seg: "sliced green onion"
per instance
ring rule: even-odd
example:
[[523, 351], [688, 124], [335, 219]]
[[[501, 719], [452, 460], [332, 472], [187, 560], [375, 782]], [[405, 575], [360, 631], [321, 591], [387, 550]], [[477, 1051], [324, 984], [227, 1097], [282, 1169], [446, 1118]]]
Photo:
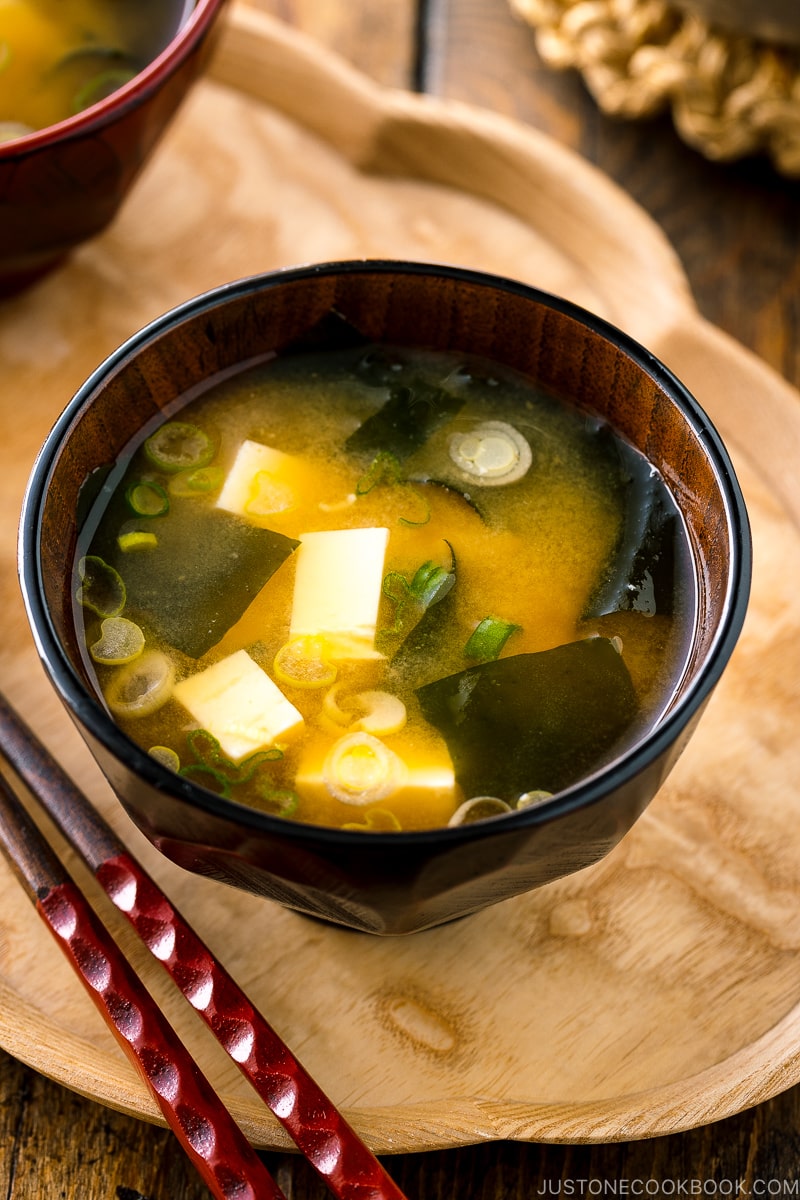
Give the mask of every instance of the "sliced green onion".
[[276, 679], [280, 682], [293, 687], [311, 690], [329, 686], [335, 681], [337, 674], [337, 667], [329, 660], [324, 639], [310, 635], [302, 635], [292, 639], [279, 649], [274, 659], [273, 668]]
[[414, 488], [410, 485], [406, 485], [406, 489], [410, 492], [422, 507], [422, 515], [417, 519], [401, 516], [399, 519], [400, 524], [411, 527], [420, 527], [428, 524], [431, 518], [431, 508], [427, 498], [423, 496]]
[[231, 782], [237, 784], [249, 782], [254, 776], [259, 766], [266, 762], [274, 762], [283, 758], [283, 752], [278, 746], [273, 746], [268, 749], [256, 752], [243, 760], [238, 765], [234, 764], [235, 772], [231, 777]]
[[200, 495], [206, 495], [217, 490], [221, 485], [225, 477], [225, 473], [222, 467], [215, 465], [192, 468], [180, 471], [171, 478], [169, 484], [169, 494], [180, 497], [188, 497]]
[[198, 762], [217, 764], [225, 757], [222, 753], [219, 740], [205, 728], [197, 728], [189, 731], [186, 739], [190, 750]]
[[410, 582], [400, 572], [390, 572], [383, 578], [382, 593], [396, 605], [393, 625], [378, 632], [377, 647], [384, 653], [393, 653], [419, 623], [429, 608], [444, 599], [456, 582], [455, 569], [442, 567], [431, 559], [418, 568]]
[[323, 765], [323, 778], [330, 794], [344, 803], [363, 806], [382, 800], [396, 791], [404, 776], [404, 765], [397, 755], [375, 737], [366, 733], [352, 733], [338, 740], [330, 750]]
[[105, 691], [105, 698], [109, 708], [115, 716], [137, 718], [152, 714], [165, 704], [172, 694], [175, 672], [173, 663], [161, 651], [148, 651], [139, 656], [136, 660], [120, 668]]
[[148, 754], [166, 768], [177, 773], [180, 769], [180, 759], [177, 753], [170, 747], [162, 745], [154, 745], [148, 749]]
[[375, 690], [358, 693], [354, 698], [364, 713], [353, 724], [353, 729], [378, 736], [396, 733], [406, 725], [407, 715], [406, 706], [399, 697], [386, 691]]
[[282, 817], [292, 817], [299, 807], [299, 798], [295, 792], [288, 789], [283, 789], [267, 786], [258, 789], [258, 794], [265, 810], [269, 813]]
[[76, 593], [76, 598], [80, 604], [101, 617], [111, 617], [118, 616], [126, 605], [126, 590], [124, 582], [118, 572], [101, 558], [96, 556], [86, 556], [78, 563], [78, 572], [81, 582]]
[[101, 623], [101, 637], [90, 646], [90, 653], [93, 659], [100, 664], [111, 666], [118, 666], [131, 662], [142, 654], [145, 643], [144, 634], [140, 626], [124, 617], [117, 616], [103, 619]]
[[553, 793], [542, 789], [537, 789], [526, 792], [520, 795], [515, 806], [518, 809], [522, 809], [540, 804], [552, 798]]
[[448, 447], [451, 459], [460, 470], [480, 484], [494, 486], [516, 482], [526, 474], [532, 463], [532, 455], [530, 446], [522, 434], [507, 422], [489, 421], [480, 424], [468, 431], [459, 431], [450, 437]]
[[454, 573], [429, 560], [418, 569], [410, 582], [399, 572], [390, 572], [385, 576], [382, 589], [385, 595], [397, 605], [397, 617], [400, 621], [403, 608], [410, 604], [418, 605], [423, 611], [440, 600], [450, 591], [455, 582]]
[[155, 534], [151, 532], [133, 530], [119, 535], [117, 541], [119, 548], [124, 552], [128, 552], [143, 549], [154, 549], [158, 544], [158, 540]]
[[455, 573], [429, 560], [419, 568], [412, 579], [409, 589], [411, 597], [426, 609], [444, 598], [455, 584]]
[[464, 655], [468, 658], [482, 662], [492, 661], [498, 658], [510, 636], [514, 633], [521, 630], [521, 626], [489, 616], [483, 619], [478, 625], [468, 640], [464, 648]]
[[175, 472], [192, 468], [206, 467], [214, 457], [215, 447], [209, 435], [194, 424], [178, 421], [169, 421], [157, 429], [144, 443], [145, 453], [151, 462], [164, 471]]
[[484, 820], [511, 812], [511, 807], [505, 802], [495, 797], [483, 796], [473, 798], [466, 801], [459, 806], [448, 822], [451, 827], [462, 825]]
[[169, 510], [169, 499], [166, 491], [160, 484], [149, 480], [135, 482], [128, 487], [125, 493], [126, 500], [130, 508], [136, 515], [144, 517], [157, 517], [165, 515]]
[[385, 809], [372, 809], [365, 814], [364, 822], [351, 822], [345, 823], [340, 827], [346, 830], [369, 832], [394, 832], [401, 831], [401, 825], [395, 814]]
[[399, 461], [395, 455], [387, 451], [381, 451], [376, 456], [366, 473], [356, 484], [356, 495], [361, 496], [367, 494], [376, 486], [383, 484], [393, 484], [403, 481], [403, 474]]
[[112, 94], [126, 83], [133, 79], [137, 72], [131, 68], [118, 68], [100, 72], [81, 87], [73, 97], [72, 106], [73, 115], [81, 112], [87, 108]]
[[322, 703], [322, 714], [330, 724], [331, 728], [339, 727], [344, 730], [351, 725], [358, 715], [355, 711], [342, 708], [339, 701], [340, 686], [334, 685], [325, 693]]
[[181, 777], [206, 788], [227, 799], [231, 797], [231, 787], [230, 782], [223, 773], [211, 766], [201, 763], [192, 763], [180, 769], [178, 773]]
[[428, 501], [411, 485], [406, 482], [400, 462], [395, 455], [387, 451], [381, 451], [377, 455], [367, 471], [356, 484], [356, 496], [364, 496], [380, 485], [400, 485], [409, 491], [421, 508], [421, 516], [417, 518], [409, 517], [399, 517], [400, 524], [413, 527], [426, 525], [430, 521], [431, 511]]
[[218, 739], [206, 729], [198, 728], [187, 732], [187, 743], [198, 764], [212, 768], [225, 778], [232, 785], [249, 782], [253, 777], [258, 767], [264, 762], [275, 761], [283, 757], [282, 751], [276, 747], [254, 753], [237, 764], [223, 753]]

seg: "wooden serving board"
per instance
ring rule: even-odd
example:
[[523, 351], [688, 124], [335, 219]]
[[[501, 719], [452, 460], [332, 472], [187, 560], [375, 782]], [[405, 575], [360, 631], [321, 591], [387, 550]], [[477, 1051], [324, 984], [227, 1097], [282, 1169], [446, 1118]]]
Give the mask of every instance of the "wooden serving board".
[[[0, 540], [3, 626], [0, 685], [138, 854], [335, 1101], [378, 1153], [416, 1151], [497, 1139], [585, 1142], [645, 1137], [699, 1125], [761, 1101], [800, 1079], [800, 751], [795, 735], [800, 696], [800, 396], [757, 360], [699, 318], [679, 265], [658, 229], [613, 183], [574, 155], [517, 123], [464, 106], [381, 89], [258, 10], [234, 5], [209, 76], [194, 91], [113, 227], [37, 288], [0, 306], [2, 404]], [[29, 467], [53, 420], [88, 373], [127, 335], [180, 300], [238, 276], [301, 262], [363, 256], [447, 261], [511, 275], [576, 300], [623, 327], [663, 358], [692, 388], [728, 441], [749, 502], [756, 550], [752, 605], [740, 645], [688, 751], [647, 813], [617, 849], [593, 869], [444, 928], [400, 939], [378, 939], [322, 925], [225, 886], [186, 874], [158, 856], [127, 820], [43, 676], [26, 624], [15, 576], [16, 519]], [[47, 1075], [112, 1107], [156, 1121], [155, 1107], [13, 878], [0, 863], [0, 1045]], [[285, 1148], [286, 1137], [110, 906], [66, 853], [69, 862], [254, 1143]]]

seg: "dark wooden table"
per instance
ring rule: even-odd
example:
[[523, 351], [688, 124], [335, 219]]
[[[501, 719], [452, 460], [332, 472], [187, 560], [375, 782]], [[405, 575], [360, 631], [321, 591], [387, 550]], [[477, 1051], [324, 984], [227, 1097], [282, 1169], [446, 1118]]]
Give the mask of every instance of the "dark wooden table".
[[[532, 31], [511, 13], [506, 0], [251, 0], [277, 17], [312, 34], [380, 83], [466, 100], [531, 124], [585, 156], [625, 188], [658, 222], [679, 254], [702, 313], [768, 362], [796, 386], [800, 386], [800, 184], [779, 176], [765, 160], [715, 166], [680, 142], [668, 115], [642, 123], [623, 123], [603, 117], [575, 73], [554, 74], [538, 60]], [[780, 1197], [800, 1195], [800, 1088], [795, 1087], [753, 1110], [692, 1132], [636, 1143], [578, 1146], [496, 1143], [387, 1159], [387, 1167], [411, 1200], [528, 1200], [539, 1195]], [[79, 1197], [83, 1200], [199, 1200], [207, 1195], [169, 1132], [123, 1116], [75, 1095], [0, 1053], [0, 1196], [8, 1200]], [[289, 1154], [264, 1156], [289, 1200], [320, 1200], [327, 1193], [302, 1160]]]

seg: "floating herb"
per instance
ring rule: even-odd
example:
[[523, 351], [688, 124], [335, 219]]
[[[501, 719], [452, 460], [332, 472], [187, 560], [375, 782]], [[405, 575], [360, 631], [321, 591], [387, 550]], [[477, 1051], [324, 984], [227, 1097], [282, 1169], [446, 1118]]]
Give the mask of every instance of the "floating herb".
[[154, 465], [167, 472], [175, 472], [191, 468], [199, 468], [207, 466], [214, 457], [215, 447], [211, 437], [196, 425], [180, 421], [169, 421], [157, 429], [144, 443], [145, 454]]
[[124, 617], [118, 616], [103, 619], [101, 623], [101, 634], [99, 639], [90, 645], [90, 653], [93, 659], [100, 664], [110, 666], [124, 665], [136, 659], [143, 651], [145, 643], [144, 634], [140, 626]]
[[125, 496], [128, 505], [135, 514], [142, 517], [159, 517], [165, 515], [169, 510], [169, 499], [166, 491], [159, 483], [148, 480], [134, 482], [126, 489]]
[[98, 556], [90, 555], [82, 558], [78, 566], [79, 577], [81, 582], [76, 594], [78, 602], [84, 607], [101, 617], [111, 617], [118, 616], [126, 605], [126, 587], [119, 573]]
[[159, 651], [146, 651], [130, 663], [122, 667], [115, 673], [104, 694], [111, 713], [121, 717], [137, 718], [151, 715], [164, 705], [171, 696], [175, 677], [174, 665], [168, 657]]
[[376, 643], [382, 653], [392, 654], [419, 623], [429, 608], [438, 603], [451, 591], [456, 581], [454, 565], [448, 569], [430, 560], [420, 566], [410, 581], [399, 572], [389, 572], [383, 580], [383, 594], [395, 604], [394, 622], [391, 626], [378, 632]]
[[117, 543], [119, 547], [123, 552], [127, 553], [131, 551], [156, 548], [158, 544], [158, 538], [153, 532], [147, 531], [132, 530], [120, 534], [117, 539]]
[[201, 766], [218, 773], [230, 786], [251, 782], [259, 766], [266, 762], [279, 761], [283, 756], [282, 751], [276, 747], [254, 753], [237, 764], [222, 752], [219, 740], [207, 730], [201, 728], [192, 730], [187, 733], [187, 742], [190, 753], [194, 756], [195, 763], [188, 766]]
[[513, 633], [521, 631], [522, 626], [487, 615], [478, 625], [468, 640], [464, 648], [465, 657], [481, 662], [485, 661], [496, 660], [499, 656], [508, 640]]
[[187, 497], [207, 495], [221, 487], [225, 477], [224, 469], [217, 465], [209, 465], [204, 467], [199, 467], [182, 470], [173, 475], [169, 482], [169, 494], [178, 497]]
[[257, 787], [257, 794], [265, 811], [274, 815], [282, 817], [290, 817], [295, 814], [299, 806], [299, 798], [296, 792], [289, 789], [277, 788], [266, 784]]

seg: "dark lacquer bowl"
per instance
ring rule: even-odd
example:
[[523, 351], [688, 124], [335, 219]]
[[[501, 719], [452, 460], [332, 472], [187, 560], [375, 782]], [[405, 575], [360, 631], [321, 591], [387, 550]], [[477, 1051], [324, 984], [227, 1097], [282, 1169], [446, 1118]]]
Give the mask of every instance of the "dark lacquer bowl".
[[126, 85], [71, 118], [0, 145], [0, 296], [15, 293], [56, 267], [73, 248], [100, 232], [112, 220], [135, 179], [200, 70], [209, 47], [209, 34], [227, 0], [197, 0], [196, 6], [164, 51]]
[[[388, 262], [346, 262], [291, 269], [232, 283], [187, 302], [136, 334], [95, 371], [71, 402], [50, 434], [32, 471], [21, 517], [20, 572], [27, 613], [48, 675], [130, 816], [158, 849], [179, 865], [331, 922], [378, 934], [405, 933], [440, 924], [547, 883], [598, 861], [619, 841], [656, 793], [685, 745], [740, 636], [749, 593], [750, 543], [746, 509], [727, 453], [699, 405], [664, 365], [624, 334], [569, 303], [512, 281], [450, 267]], [[606, 768], [542, 804], [488, 820], [426, 832], [366, 833], [297, 824], [226, 800], [168, 771], [121, 733], [90, 687], [73, 623], [74, 569], [79, 491], [90, 473], [113, 460], [146, 422], [213, 375], [296, 341], [333, 308], [373, 340], [480, 355], [525, 372], [547, 389], [603, 416], [645, 454], [669, 483], [687, 525], [700, 593], [688, 664], [676, 696], [651, 732]]]

